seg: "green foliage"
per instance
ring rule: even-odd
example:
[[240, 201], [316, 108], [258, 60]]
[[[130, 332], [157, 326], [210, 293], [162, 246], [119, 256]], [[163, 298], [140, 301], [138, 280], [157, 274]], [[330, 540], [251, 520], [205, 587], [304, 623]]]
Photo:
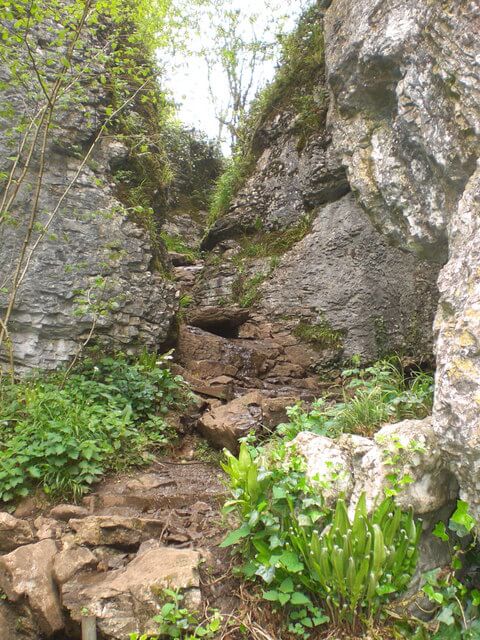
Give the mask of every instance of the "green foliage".
[[[242, 247], [241, 251], [234, 257], [234, 263], [241, 264], [244, 260], [253, 258], [276, 257], [280, 257], [292, 248], [293, 246], [307, 235], [311, 228], [311, 216], [306, 216], [297, 224], [284, 230], [265, 233], [260, 232], [253, 237], [246, 236], [238, 241]], [[261, 226], [261, 220], [259, 220], [259, 226]]]
[[444, 522], [439, 522], [433, 530], [434, 535], [449, 545], [452, 556], [450, 567], [436, 569], [427, 573], [424, 577], [423, 591], [432, 604], [434, 615], [432, 620], [418, 626], [412, 631], [412, 624], [401, 625], [409, 638], [413, 635], [416, 640], [477, 640], [480, 636], [480, 591], [476, 588], [478, 579], [475, 574], [478, 570], [479, 553], [477, 537], [474, 532], [476, 521], [469, 512], [469, 504], [459, 499], [447, 526]]
[[247, 278], [240, 276], [233, 288], [234, 299], [237, 301], [240, 307], [245, 308], [251, 307], [260, 297], [260, 287], [269, 275], [267, 274], [259, 273]]
[[233, 158], [223, 175], [219, 179], [211, 202], [209, 222], [210, 226], [227, 211], [234, 197], [245, 182], [262, 150], [262, 145], [258, 139], [259, 132], [266, 121], [280, 110], [291, 110], [296, 117], [295, 125], [302, 145], [306, 139], [323, 125], [328, 105], [326, 90], [322, 89], [324, 78], [324, 51], [322, 19], [314, 6], [302, 18], [296, 31], [283, 40], [281, 64], [273, 81], [263, 89], [252, 103], [249, 113], [239, 127], [238, 136], [239, 141], [234, 151]]
[[324, 320], [315, 324], [309, 324], [304, 322], [300, 322], [293, 331], [294, 335], [303, 341], [308, 343], [320, 350], [327, 349], [340, 349], [343, 343], [344, 333], [343, 331], [333, 329], [328, 321]]
[[145, 634], [140, 635], [136, 633], [130, 635], [130, 640], [166, 640], [170, 639], [191, 640], [197, 640], [203, 638], [207, 639], [215, 637], [221, 626], [222, 622], [222, 617], [216, 610], [207, 620], [200, 622], [199, 615], [182, 606], [183, 597], [178, 590], [166, 589], [162, 592], [162, 600], [165, 601], [158, 616], [154, 617], [154, 621], [158, 624], [158, 631], [155, 635]]
[[293, 439], [297, 433], [305, 430], [334, 437], [344, 432], [366, 434], [370, 434], [383, 424], [407, 419], [424, 418], [431, 412], [433, 397], [433, 376], [422, 371], [413, 371], [407, 375], [403, 370], [399, 360], [394, 358], [380, 361], [365, 369], [354, 368], [342, 371], [344, 382], [342, 391], [344, 400], [331, 405], [324, 399], [315, 400], [310, 411], [305, 411], [299, 403], [286, 411], [290, 421], [278, 426], [279, 433]]
[[[454, 640], [472, 640], [480, 636], [480, 590], [469, 587], [468, 563], [478, 567], [479, 551], [477, 545], [476, 535], [473, 535], [476, 522], [469, 512], [469, 505], [464, 501], [458, 499], [456, 509], [449, 520], [448, 529], [443, 522], [438, 523], [433, 532], [437, 537], [449, 544], [452, 552], [451, 566], [447, 571], [438, 569], [427, 574], [423, 591], [438, 609], [433, 623], [437, 628], [432, 640], [441, 640], [448, 638]], [[468, 540], [465, 545], [464, 540]]]
[[243, 185], [254, 166], [255, 162], [254, 156], [247, 154], [236, 152], [228, 162], [224, 171], [218, 179], [211, 197], [209, 213], [207, 223], [211, 227], [217, 219], [226, 213], [232, 202], [234, 197]]
[[2, 439], [0, 454], [0, 499], [7, 502], [26, 496], [38, 486], [49, 494], [79, 497], [107, 471], [147, 461], [146, 448], [163, 446], [169, 442], [173, 434], [165, 419], [168, 410], [186, 399], [187, 395], [181, 378], [173, 376], [167, 368], [165, 358], [145, 355], [137, 362], [130, 362], [124, 357], [106, 358], [97, 362], [86, 362], [74, 373], [68, 377], [60, 373], [29, 378], [15, 384], [3, 380], [0, 389], [0, 419]]
[[199, 252], [191, 248], [186, 245], [182, 237], [178, 235], [171, 235], [162, 230], [160, 235], [168, 251], [170, 251], [182, 254], [193, 261], [197, 260], [199, 256]]
[[252, 117], [255, 116], [258, 127], [281, 108], [285, 110], [290, 109], [297, 115], [296, 128], [305, 137], [318, 130], [323, 125], [328, 105], [327, 98], [327, 90], [323, 89], [325, 69], [323, 29], [323, 19], [314, 5], [305, 14], [301, 19], [296, 30], [282, 41], [282, 59], [277, 73], [273, 81], [263, 91], [252, 108]]
[[391, 595], [400, 593], [407, 588], [415, 569], [418, 555], [417, 547], [422, 526], [414, 524], [413, 511], [405, 513], [395, 506], [391, 498], [386, 498], [371, 514], [367, 514], [365, 494], [361, 495], [353, 517], [350, 521], [345, 502], [339, 498], [329, 527], [320, 533], [314, 532], [307, 548], [303, 549], [305, 563], [313, 579], [318, 583], [329, 612], [331, 620], [354, 631], [359, 622], [376, 617]]
[[260, 578], [265, 582], [264, 598], [286, 610], [289, 632], [308, 638], [310, 630], [329, 621], [355, 632], [380, 614], [381, 608], [393, 595], [401, 592], [407, 587], [415, 568], [420, 527], [415, 525], [412, 513], [403, 513], [389, 497], [376, 507], [371, 515], [367, 514], [365, 496], [361, 496], [352, 521], [348, 516], [345, 503], [341, 498], [333, 508], [326, 503], [321, 492], [306, 480], [304, 461], [280, 443], [268, 452], [251, 449], [243, 442], [238, 459], [228, 453], [224, 469], [229, 477], [232, 497], [224, 506], [225, 513], [236, 513], [241, 525], [228, 535], [222, 546], [235, 545], [243, 557], [242, 573], [247, 579]]

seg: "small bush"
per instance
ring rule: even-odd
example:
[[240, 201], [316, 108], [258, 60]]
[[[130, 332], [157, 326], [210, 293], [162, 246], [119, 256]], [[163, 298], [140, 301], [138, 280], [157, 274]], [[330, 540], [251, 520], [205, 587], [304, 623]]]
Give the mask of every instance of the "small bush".
[[301, 340], [310, 344], [315, 348], [320, 350], [327, 349], [340, 349], [343, 343], [344, 333], [343, 331], [333, 329], [327, 321], [325, 320], [315, 324], [309, 324], [301, 322], [293, 329], [293, 334]]
[[254, 165], [254, 158], [250, 156], [246, 156], [239, 152], [236, 152], [227, 164], [225, 171], [221, 174], [216, 183], [211, 196], [209, 214], [207, 221], [208, 226], [212, 226], [218, 218], [226, 212], [232, 203], [233, 199], [245, 182], [250, 172]]
[[130, 363], [125, 357], [106, 358], [97, 362], [87, 362], [68, 378], [59, 373], [31, 378], [15, 384], [3, 382], [0, 391], [0, 418], [2, 441], [0, 451], [0, 499], [7, 502], [27, 495], [37, 487], [42, 487], [45, 493], [77, 497], [81, 495], [106, 472], [146, 461], [146, 447], [165, 445], [173, 435], [164, 417], [169, 409], [187, 397], [183, 380], [170, 374], [164, 359], [145, 355], [137, 362]]
[[188, 640], [209, 639], [215, 637], [221, 626], [222, 622], [222, 617], [217, 611], [213, 611], [205, 620], [201, 621], [199, 615], [182, 606], [183, 597], [178, 590], [164, 589], [161, 595], [164, 603], [160, 610], [160, 614], [154, 617], [154, 621], [158, 624], [158, 633], [154, 635], [133, 633], [129, 636], [131, 640], [164, 640], [171, 639]]

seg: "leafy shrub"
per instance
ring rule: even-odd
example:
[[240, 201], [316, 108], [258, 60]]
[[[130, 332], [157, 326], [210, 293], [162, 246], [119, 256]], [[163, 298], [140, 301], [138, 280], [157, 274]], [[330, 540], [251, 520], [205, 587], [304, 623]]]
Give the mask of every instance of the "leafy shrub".
[[169, 372], [164, 359], [148, 358], [132, 363], [121, 357], [86, 363], [75, 373], [65, 378], [64, 373], [30, 378], [16, 384], [2, 383], [0, 395], [0, 419], [2, 442], [0, 452], [0, 499], [6, 502], [28, 495], [38, 485], [47, 493], [80, 496], [107, 471], [144, 461], [147, 445], [165, 445], [173, 435], [164, 418], [165, 413], [187, 395], [183, 381]]
[[207, 221], [208, 225], [212, 226], [217, 219], [227, 211], [235, 196], [243, 185], [248, 176], [253, 168], [255, 159], [251, 156], [246, 156], [238, 150], [228, 162], [224, 171], [217, 180], [211, 196], [209, 214]]
[[406, 376], [398, 359], [382, 360], [363, 370], [356, 368], [343, 371], [343, 401], [332, 405], [322, 398], [314, 402], [310, 411], [305, 411], [300, 404], [286, 410], [291, 422], [279, 425], [278, 432], [292, 440], [300, 431], [310, 431], [323, 435], [334, 437], [344, 432], [370, 434], [381, 425], [390, 422], [395, 422], [409, 418], [424, 418], [431, 412], [433, 397], [433, 376], [422, 371], [415, 371]]
[[317, 486], [314, 490], [305, 475], [305, 463], [282, 443], [266, 454], [250, 450], [243, 442], [238, 459], [229, 453], [223, 467], [229, 477], [232, 497], [225, 505], [225, 513], [235, 512], [241, 521], [240, 527], [229, 533], [222, 546], [236, 545], [245, 560], [241, 570], [246, 578], [260, 577], [269, 587], [263, 593], [264, 597], [278, 606], [287, 608], [289, 631], [308, 638], [308, 630], [329, 620], [354, 631], [379, 614], [382, 604], [407, 587], [416, 565], [418, 540], [420, 529], [414, 522], [412, 513], [405, 513], [396, 507], [391, 498], [387, 498], [368, 516], [366, 509], [365, 495], [360, 498], [353, 520], [349, 520], [344, 500], [338, 500], [335, 508], [328, 506]]

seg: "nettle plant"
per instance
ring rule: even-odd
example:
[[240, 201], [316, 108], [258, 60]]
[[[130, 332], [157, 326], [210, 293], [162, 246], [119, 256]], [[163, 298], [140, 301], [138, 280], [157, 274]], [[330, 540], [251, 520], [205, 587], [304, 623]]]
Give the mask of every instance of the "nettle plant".
[[243, 442], [238, 459], [229, 453], [223, 467], [229, 477], [232, 498], [224, 505], [225, 514], [234, 513], [240, 520], [240, 526], [229, 534], [223, 543], [224, 547], [234, 545], [244, 561], [240, 570], [247, 579], [260, 579], [264, 582], [263, 597], [287, 613], [287, 625], [289, 632], [308, 638], [312, 629], [329, 622], [351, 632], [358, 632], [381, 617], [383, 607], [393, 597], [406, 589], [415, 570], [420, 527], [414, 520], [412, 512], [402, 512], [389, 496], [380, 502], [371, 514], [367, 513], [365, 495], [361, 496], [354, 513], [349, 516], [345, 502], [341, 497], [333, 507], [326, 502], [321, 491], [306, 479], [305, 462], [283, 443], [277, 444], [269, 451], [253, 449]]
[[7, 503], [26, 496], [38, 488], [54, 496], [80, 497], [109, 470], [120, 470], [130, 466], [151, 461], [153, 453], [174, 439], [175, 433], [165, 417], [169, 410], [189, 402], [189, 393], [183, 380], [172, 374], [168, 368], [168, 355], [163, 357], [145, 353], [135, 362], [121, 355], [96, 361], [85, 361], [66, 377], [64, 372], [26, 378], [17, 384], [6, 381], [0, 385], [0, 425], [2, 429], [2, 446], [0, 452], [0, 500]]

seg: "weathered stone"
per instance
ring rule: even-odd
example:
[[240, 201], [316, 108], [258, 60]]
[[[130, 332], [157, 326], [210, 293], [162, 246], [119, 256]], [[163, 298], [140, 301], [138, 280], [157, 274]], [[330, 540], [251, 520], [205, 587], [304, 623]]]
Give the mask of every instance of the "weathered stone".
[[64, 624], [61, 606], [57, 595], [52, 572], [54, 558], [58, 551], [56, 543], [52, 540], [44, 540], [37, 543], [21, 547], [9, 554], [0, 557], [0, 587], [6, 595], [9, 600], [15, 602], [22, 598], [27, 599], [29, 607], [33, 613], [41, 631], [48, 636], [63, 629]]
[[480, 285], [480, 170], [477, 171], [468, 183], [457, 214], [450, 223], [450, 260], [440, 274], [439, 284], [441, 295], [435, 326], [437, 338], [436, 350], [437, 360], [434, 413], [434, 428], [443, 453], [459, 481], [462, 497], [470, 506], [480, 524]]
[[[147, 231], [131, 221], [127, 211], [115, 196], [112, 172], [128, 155], [127, 147], [109, 137], [102, 138], [85, 163], [87, 151], [105, 122], [106, 92], [84, 81], [80, 103], [73, 95], [70, 109], [56, 108], [54, 116], [55, 126], [48, 137], [35, 226], [48, 225], [48, 232], [28, 260], [28, 270], [16, 297], [16, 303], [9, 323], [17, 368], [53, 368], [73, 357], [94, 327], [95, 342], [122, 351], [157, 347], [168, 338], [178, 304], [175, 298], [175, 287], [154, 270], [154, 242]], [[0, 272], [6, 284], [16, 269], [32, 208], [32, 186], [37, 184], [40, 148], [38, 143], [12, 207], [12, 224], [2, 224], [0, 232]], [[11, 157], [19, 145], [16, 117], [30, 119], [39, 110], [42, 97], [36, 104], [28, 84], [13, 82], [5, 59], [0, 70], [1, 102], [15, 114], [7, 121], [3, 115], [0, 130], [0, 173], [9, 172], [12, 164]], [[39, 57], [57, 56], [54, 27], [31, 30], [31, 47]], [[89, 36], [88, 48], [97, 62], [104, 47], [104, 36], [99, 32]], [[3, 283], [0, 289], [0, 313], [3, 317], [8, 302]], [[86, 298], [91, 301], [83, 313], [81, 300]], [[27, 255], [38, 235], [35, 230]], [[0, 359], [7, 360], [6, 351], [2, 348]], [[98, 75], [106, 71], [99, 64]]]
[[[345, 358], [358, 354], [368, 361], [387, 353], [398, 351], [422, 356], [431, 353], [433, 340], [431, 327], [437, 302], [436, 283], [437, 269], [414, 256], [389, 246], [380, 233], [374, 229], [368, 217], [355, 201], [352, 195], [347, 196], [318, 210], [310, 233], [283, 256], [276, 270], [261, 288], [259, 311], [272, 321], [280, 322], [286, 317], [293, 319], [291, 330], [308, 340], [308, 330], [318, 329], [318, 339], [312, 338], [312, 345], [318, 347], [317, 363], [328, 362], [339, 353]], [[290, 350], [290, 359], [296, 355]], [[302, 369], [299, 364], [298, 376]]]
[[187, 313], [188, 323], [192, 326], [200, 328], [225, 337], [234, 337], [238, 332], [238, 328], [248, 319], [249, 315], [248, 310], [234, 307], [201, 306], [195, 308]]
[[0, 512], [0, 553], [4, 553], [12, 551], [21, 545], [30, 544], [35, 541], [35, 535], [31, 526], [27, 521], [19, 519], [6, 512]]
[[213, 445], [220, 448], [225, 447], [232, 451], [238, 450], [238, 440], [247, 435], [251, 431], [257, 432], [265, 427], [273, 428], [286, 419], [286, 407], [294, 404], [296, 399], [290, 396], [271, 398], [258, 391], [252, 391], [224, 405], [215, 407], [204, 413], [198, 422], [198, 427], [203, 436], [207, 438]]
[[198, 423], [199, 430], [214, 446], [221, 448], [225, 447], [232, 451], [237, 451], [239, 438], [246, 436], [251, 431], [257, 431], [262, 426], [263, 418], [262, 404], [263, 398], [259, 392], [251, 392], [213, 410], [202, 415]]
[[431, 417], [423, 420], [409, 420], [384, 426], [372, 439], [346, 434], [335, 440], [309, 433], [301, 433], [292, 441], [292, 445], [300, 455], [305, 457], [307, 464], [307, 473], [312, 482], [319, 481], [321, 489], [332, 501], [342, 493], [349, 503], [352, 513], [362, 493], [366, 495], [367, 508], [371, 510], [384, 497], [386, 489], [392, 488], [392, 475], [397, 476], [397, 504], [405, 509], [412, 507], [416, 515], [426, 518], [439, 512], [444, 506], [452, 504], [458, 492], [458, 485], [455, 478], [446, 466], [442, 457], [437, 436], [432, 426]]
[[55, 519], [42, 516], [38, 516], [34, 521], [34, 525], [36, 530], [36, 534], [37, 538], [41, 540], [46, 539], [57, 539], [61, 538], [64, 532], [66, 527], [64, 523], [59, 522]]
[[99, 562], [90, 550], [84, 547], [73, 545], [61, 551], [55, 556], [53, 566], [53, 574], [57, 583], [62, 584], [68, 581], [81, 570], [88, 568], [95, 568]]
[[76, 540], [78, 544], [97, 545], [107, 545], [125, 547], [138, 546], [142, 540], [160, 536], [165, 527], [165, 523], [159, 520], [145, 518], [117, 516], [89, 516], [82, 519], [71, 519], [68, 524], [76, 533]]
[[480, 464], [480, 431], [478, 413], [480, 389], [479, 318], [480, 229], [479, 225], [480, 193], [478, 168], [480, 119], [480, 72], [478, 62], [478, 6], [468, 0], [460, 0], [447, 6], [440, 2], [425, 3], [403, 0], [393, 6], [388, 1], [368, 0], [360, 3], [343, 0], [333, 0], [325, 18], [327, 73], [333, 100], [329, 116], [335, 147], [342, 155], [352, 187], [374, 224], [398, 244], [440, 263], [448, 261], [439, 278], [441, 296], [435, 324], [437, 368], [433, 426], [439, 447], [459, 481], [461, 497], [470, 504], [474, 514], [480, 522], [479, 476]]
[[344, 495], [349, 500], [353, 490], [353, 478], [350, 468], [350, 451], [346, 451], [330, 438], [307, 432], [301, 432], [288, 445], [295, 453], [305, 458], [306, 464], [306, 475], [313, 486], [317, 484], [328, 505], [333, 505], [340, 495]]
[[50, 510], [50, 516], [55, 519], [67, 522], [69, 520], [73, 518], [80, 518], [85, 517], [89, 515], [88, 509], [79, 505], [65, 504], [57, 505]]
[[262, 130], [257, 133], [261, 146], [259, 157], [254, 171], [234, 200], [227, 214], [218, 219], [202, 241], [202, 248], [210, 249], [227, 238], [237, 238], [256, 231], [260, 221], [266, 230], [285, 229], [300, 223], [308, 211], [314, 206], [334, 201], [349, 191], [345, 171], [338, 157], [331, 152], [329, 137], [324, 132], [310, 138], [305, 146], [300, 144], [302, 135], [295, 126], [297, 115], [291, 111], [275, 109], [273, 116], [264, 124]]
[[44, 636], [41, 633], [32, 614], [25, 605], [19, 604], [13, 604], [9, 602], [3, 601], [0, 604], [0, 638], [3, 640], [43, 640]]
[[63, 604], [69, 610], [73, 620], [80, 620], [82, 607], [87, 607], [91, 613], [97, 617], [98, 630], [107, 637], [113, 640], [124, 640], [131, 633], [154, 633], [158, 627], [152, 619], [159, 611], [161, 604], [159, 597], [163, 588], [187, 590], [187, 594], [195, 594], [194, 600], [197, 608], [199, 604], [199, 579], [197, 569], [200, 558], [199, 552], [189, 550], [179, 550], [165, 547], [149, 550], [138, 556], [124, 569], [84, 578], [81, 573], [63, 586], [62, 593]]
[[395, 241], [428, 255], [441, 263], [447, 259], [447, 225], [476, 166], [479, 145], [474, 133], [480, 129], [480, 115], [478, 107], [479, 75], [475, 56], [478, 51], [478, 6], [468, 0], [459, 0], [446, 9], [442, 2], [422, 3], [406, 0], [393, 5], [386, 0], [369, 0], [359, 3], [349, 0], [334, 0], [326, 13], [325, 30], [327, 77], [333, 96], [329, 117], [334, 143], [346, 166], [350, 185], [374, 222]]
[[246, 341], [229, 339], [216, 335], [195, 327], [183, 326], [179, 332], [177, 355], [180, 363], [188, 369], [190, 362], [207, 361], [212, 360], [216, 362], [234, 367], [239, 375], [254, 377], [258, 376], [264, 369], [264, 365], [272, 346], [258, 342], [253, 344]]

